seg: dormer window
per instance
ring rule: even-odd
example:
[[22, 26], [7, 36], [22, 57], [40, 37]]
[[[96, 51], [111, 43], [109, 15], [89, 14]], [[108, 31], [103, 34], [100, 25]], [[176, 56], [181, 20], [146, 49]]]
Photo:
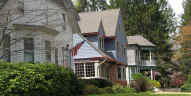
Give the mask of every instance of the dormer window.
[[100, 36], [99, 35], [98, 40], [99, 41], [98, 44], [99, 44], [98, 47], [103, 50], [104, 50], [104, 38]]

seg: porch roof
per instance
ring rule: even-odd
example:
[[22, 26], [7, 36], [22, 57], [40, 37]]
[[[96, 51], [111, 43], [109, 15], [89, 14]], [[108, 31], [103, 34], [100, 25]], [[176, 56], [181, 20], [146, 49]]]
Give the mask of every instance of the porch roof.
[[129, 45], [135, 45], [148, 47], [152, 47], [157, 46], [153, 44], [153, 43], [146, 39], [142, 36], [140, 35], [136, 35], [138, 36], [127, 36], [128, 44]]

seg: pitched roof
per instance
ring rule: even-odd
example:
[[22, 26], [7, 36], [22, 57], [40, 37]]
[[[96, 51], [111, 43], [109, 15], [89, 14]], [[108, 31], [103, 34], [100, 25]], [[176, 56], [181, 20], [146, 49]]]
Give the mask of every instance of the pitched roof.
[[102, 21], [105, 32], [105, 35], [108, 36], [115, 36], [115, 34], [117, 26], [118, 21], [118, 17], [120, 13], [120, 9], [113, 9], [109, 10], [96, 12], [86, 12], [78, 14], [80, 15], [80, 23], [79, 21], [80, 28], [82, 33], [85, 33], [98, 32], [98, 29], [101, 21]]
[[[106, 53], [93, 45], [92, 43], [80, 34], [79, 33], [75, 33], [79, 35], [81, 39], [85, 40], [85, 42], [86, 42], [94, 49], [104, 58], [110, 61], [115, 62], [118, 64], [123, 64], [123, 63], [113, 58], [112, 59], [112, 55], [111, 57], [108, 53]], [[76, 38], [77, 39], [76, 37], [74, 40], [74, 42]], [[76, 57], [75, 59], [77, 60]], [[80, 59], [81, 59], [81, 58], [80, 57]], [[88, 59], [88, 58], [87, 57], [87, 59]]]
[[143, 36], [138, 35], [136, 36], [129, 36], [127, 37], [128, 41], [128, 44], [135, 44], [141, 46], [147, 46], [154, 47], [155, 45], [151, 42], [143, 37]]

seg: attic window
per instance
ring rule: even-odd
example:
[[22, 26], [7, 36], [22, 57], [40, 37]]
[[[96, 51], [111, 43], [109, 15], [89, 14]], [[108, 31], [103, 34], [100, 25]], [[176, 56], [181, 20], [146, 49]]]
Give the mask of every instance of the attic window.
[[98, 38], [98, 42], [99, 46], [98, 47], [103, 50], [104, 50], [104, 38], [100, 36]]
[[18, 0], [18, 7], [17, 7], [19, 11], [24, 12], [24, 0]]

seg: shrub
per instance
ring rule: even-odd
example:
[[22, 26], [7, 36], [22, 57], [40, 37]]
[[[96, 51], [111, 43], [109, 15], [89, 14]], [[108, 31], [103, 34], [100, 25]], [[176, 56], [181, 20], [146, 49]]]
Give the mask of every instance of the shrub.
[[106, 93], [114, 93], [112, 89], [112, 87], [105, 87], [104, 89]]
[[158, 88], [162, 87], [161, 86], [159, 81], [155, 80], [150, 80], [151, 83], [153, 87]]
[[98, 87], [94, 85], [87, 85], [86, 87], [85, 85], [84, 94], [95, 94], [100, 93], [98, 91]]
[[83, 87], [81, 83], [77, 78], [69, 69], [65, 69], [61, 67], [59, 67], [54, 64], [35, 64], [25, 63], [11, 64], [4, 62], [0, 62], [0, 95], [3, 96], [79, 96], [82, 92]]
[[149, 79], [142, 74], [141, 73], [137, 73], [133, 75], [133, 77], [134, 81], [132, 82], [131, 86], [136, 89], [137, 92], [144, 92], [150, 90], [152, 87], [151, 82], [150, 84]]
[[115, 84], [112, 88], [114, 93], [133, 93], [137, 91], [133, 88], [124, 87], [118, 84], [116, 86]]
[[181, 86], [181, 90], [187, 92], [191, 92], [191, 75], [188, 75], [188, 78], [184, 85]]
[[112, 82], [107, 80], [101, 79], [85, 79], [81, 81], [86, 85], [94, 85], [98, 87], [99, 88], [111, 87], [112, 86]]

